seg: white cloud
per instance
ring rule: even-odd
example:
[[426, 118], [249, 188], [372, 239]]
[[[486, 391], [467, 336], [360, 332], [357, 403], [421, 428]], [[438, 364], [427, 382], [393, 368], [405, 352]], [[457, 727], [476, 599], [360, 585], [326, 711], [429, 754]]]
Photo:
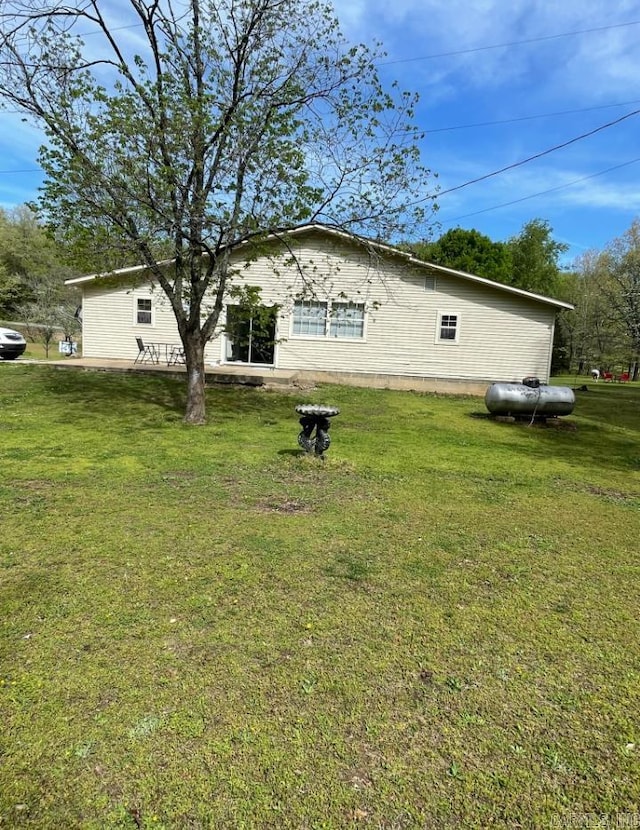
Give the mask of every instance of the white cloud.
[[[523, 82], [534, 82], [533, 96], [553, 98], [570, 93], [581, 102], [616, 94], [624, 96], [636, 92], [639, 26], [629, 26], [528, 43], [522, 41], [624, 23], [640, 18], [637, 4], [624, 0], [616, 4], [614, 17], [611, 5], [603, 0], [566, 0], [561, 4], [551, 4], [546, 0], [516, 0], [508, 5], [502, 0], [481, 0], [472, 4], [465, 0], [393, 0], [356, 0], [337, 4], [337, 11], [350, 37], [358, 39], [380, 38], [387, 47], [390, 61], [455, 52], [461, 53], [423, 61], [395, 64], [393, 69], [405, 78], [416, 77], [441, 99], [446, 89], [451, 96], [464, 89], [501, 89]], [[465, 50], [517, 42], [521, 45], [463, 53]]]
[[640, 161], [637, 166], [629, 166], [593, 177], [591, 172], [579, 169], [544, 165], [529, 169], [521, 169], [442, 197], [440, 201], [440, 218], [446, 227], [460, 219], [466, 225], [473, 225], [477, 217], [493, 213], [504, 216], [510, 214], [537, 216], [547, 216], [561, 212], [585, 209], [594, 213], [611, 211], [625, 214], [640, 212], [640, 180], [638, 176]]

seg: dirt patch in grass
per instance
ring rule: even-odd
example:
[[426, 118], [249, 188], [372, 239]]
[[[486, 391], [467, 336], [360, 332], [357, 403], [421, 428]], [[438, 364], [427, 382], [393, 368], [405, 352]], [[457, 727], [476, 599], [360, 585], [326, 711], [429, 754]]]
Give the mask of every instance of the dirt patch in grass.
[[595, 486], [589, 486], [585, 489], [590, 493], [616, 502], [629, 502], [640, 503], [640, 495], [621, 492], [607, 488]]
[[292, 499], [286, 499], [282, 501], [269, 500], [262, 502], [257, 502], [254, 506], [259, 512], [289, 514], [308, 514], [313, 512], [313, 506], [308, 502]]

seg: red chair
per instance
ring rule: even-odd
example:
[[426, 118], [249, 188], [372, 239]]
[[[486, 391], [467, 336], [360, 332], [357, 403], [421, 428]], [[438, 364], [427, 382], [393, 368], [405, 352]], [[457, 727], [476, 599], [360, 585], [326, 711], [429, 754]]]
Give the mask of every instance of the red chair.
[[609, 372], [602, 372], [602, 377], [605, 382], [612, 382], [614, 379], [613, 373]]
[[624, 383], [628, 382], [630, 381], [630, 377], [629, 373], [625, 372], [626, 373], [622, 373], [618, 378], [618, 381]]

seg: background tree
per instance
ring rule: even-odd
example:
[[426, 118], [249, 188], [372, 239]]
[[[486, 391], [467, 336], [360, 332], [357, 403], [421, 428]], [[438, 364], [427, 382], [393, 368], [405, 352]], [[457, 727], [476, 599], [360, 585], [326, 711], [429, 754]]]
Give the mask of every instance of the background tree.
[[71, 269], [64, 264], [65, 252], [51, 237], [38, 221], [35, 211], [26, 204], [12, 211], [0, 211], [0, 317], [8, 320], [21, 319], [19, 310], [35, 300], [39, 283], [43, 281], [48, 284], [57, 284], [58, 290], [62, 292], [64, 279], [73, 275]]
[[[575, 307], [573, 311], [564, 309], [556, 315], [551, 370], [552, 374], [561, 374], [569, 373], [577, 355], [580, 350], [579, 339], [578, 315]], [[575, 270], [561, 273], [556, 298], [575, 305], [579, 292], [580, 276]]]
[[423, 260], [481, 276], [502, 283], [547, 296], [558, 296], [561, 286], [559, 258], [569, 247], [553, 239], [551, 226], [546, 220], [534, 219], [524, 224], [520, 232], [506, 242], [494, 241], [474, 229], [468, 230], [460, 228], [451, 229], [433, 242], [404, 243], [403, 248]]
[[628, 358], [629, 348], [627, 335], [608, 298], [610, 277], [604, 264], [602, 252], [595, 250], [584, 253], [575, 261], [572, 271], [570, 292], [562, 297], [575, 305], [575, 311], [561, 316], [569, 329], [568, 335], [571, 341], [571, 366], [575, 366], [578, 373], [588, 372], [592, 368], [598, 368], [602, 370], [613, 370]]
[[510, 282], [512, 269], [510, 248], [506, 243], [494, 241], [474, 229], [468, 230], [457, 228], [449, 230], [433, 243], [425, 241], [404, 246], [417, 257], [423, 260], [487, 278], [496, 281], [506, 283]]
[[[380, 51], [346, 43], [331, 8], [322, 0], [192, 0], [176, 5], [160, 0], [130, 0], [125, 4], [137, 25], [138, 54], [127, 52], [128, 36], [109, 26], [100, 0], [87, 0], [74, 8], [49, 0], [7, 0], [3, 3], [0, 92], [6, 100], [44, 127], [49, 141], [39, 160], [46, 173], [43, 206], [58, 229], [83, 227], [89, 232], [115, 234], [128, 255], [147, 266], [150, 277], [161, 286], [173, 309], [186, 357], [188, 384], [186, 422], [204, 422], [204, 346], [215, 330], [233, 274], [229, 254], [238, 245], [309, 222], [322, 222], [375, 238], [394, 239], [414, 220], [423, 218], [422, 211], [406, 212], [410, 198], [423, 191], [427, 172], [419, 167], [412, 113], [414, 96], [382, 88], [375, 67]], [[169, 248], [176, 265], [169, 271], [158, 263]], [[86, 44], [73, 33], [88, 29], [99, 35]]]
[[627, 363], [633, 375], [633, 380], [637, 379], [639, 371], [640, 341], [640, 221], [636, 219], [622, 236], [615, 239], [609, 244], [598, 260], [598, 264], [601, 274], [603, 294], [613, 313], [613, 319], [625, 330], [628, 340]]
[[6, 267], [0, 262], [0, 320], [12, 320], [16, 315], [16, 309], [25, 298], [24, 293], [25, 287], [19, 276], [8, 273]]
[[17, 310], [19, 320], [25, 323], [26, 330], [30, 340], [43, 343], [46, 358], [48, 357], [52, 343], [61, 336], [69, 340], [79, 333], [81, 325], [76, 313], [80, 304], [81, 298], [77, 289], [65, 286], [62, 280], [52, 276], [37, 280], [32, 284], [29, 301], [19, 306]]
[[546, 220], [534, 219], [525, 224], [519, 234], [509, 240], [508, 245], [511, 252], [511, 278], [510, 283], [516, 287], [546, 296], [557, 297], [560, 287], [560, 269], [559, 260], [561, 255], [568, 250], [568, 246], [553, 239], [551, 226]]

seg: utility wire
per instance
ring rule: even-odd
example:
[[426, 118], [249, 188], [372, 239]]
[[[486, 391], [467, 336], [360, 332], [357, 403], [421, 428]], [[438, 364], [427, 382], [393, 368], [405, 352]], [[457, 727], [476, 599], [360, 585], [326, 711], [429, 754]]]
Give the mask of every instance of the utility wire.
[[469, 48], [468, 49], [446, 52], [382, 62], [380, 62], [376, 65], [390, 65], [403, 63], [414, 62], [474, 53], [496, 49], [523, 45], [541, 42], [584, 34], [632, 26], [640, 24], [640, 20], [587, 29], [573, 31], [522, 40]]
[[[514, 163], [505, 166], [499, 169], [467, 181], [446, 190], [437, 192], [435, 195], [438, 199], [447, 194], [458, 191], [469, 186], [494, 177], [509, 170], [511, 170], [550, 154], [591, 136], [608, 128], [618, 124], [640, 113], [640, 109], [637, 109], [614, 120], [566, 141]], [[36, 170], [24, 170], [20, 171], [5, 171], [9, 173], [14, 172], [39, 172]], [[413, 203], [417, 204], [422, 201], [427, 201], [434, 197], [430, 196]]]
[[528, 157], [519, 161], [478, 177], [446, 190], [437, 192], [435, 195], [438, 199], [444, 195], [457, 191], [476, 183], [489, 179], [509, 170], [514, 169], [563, 148], [582, 140], [621, 122], [640, 113], [640, 108], [621, 117], [571, 139]]
[[[634, 104], [640, 102], [640, 98], [636, 100], [592, 107], [537, 115], [525, 116], [497, 121], [482, 122], [474, 124], [444, 127], [425, 131], [425, 135], [447, 131], [492, 125], [511, 123], [547, 117], [554, 117], [569, 114], [574, 114]], [[513, 167], [520, 165], [573, 143], [619, 122], [640, 112], [640, 110], [636, 110], [616, 120], [601, 126], [590, 132], [584, 134], [564, 143], [508, 167], [466, 183], [450, 190], [439, 192], [439, 196], [497, 174]], [[42, 172], [40, 168], [31, 169], [0, 170], [0, 175], [32, 173]]]
[[545, 118], [562, 116], [570, 114], [576, 114], [593, 111], [622, 106], [626, 106], [640, 103], [640, 98], [630, 101], [597, 106], [532, 115], [523, 116], [506, 119], [443, 127], [425, 130], [425, 134], [431, 135], [436, 133], [489, 126], [500, 125]]
[[443, 224], [447, 225], [460, 220], [523, 202], [535, 198], [562, 190], [591, 179], [604, 175], [608, 173], [640, 162], [640, 157], [634, 159], [608, 168], [549, 189], [525, 196], [508, 202], [486, 208], [459, 216], [449, 219], [446, 218], [438, 220]]

